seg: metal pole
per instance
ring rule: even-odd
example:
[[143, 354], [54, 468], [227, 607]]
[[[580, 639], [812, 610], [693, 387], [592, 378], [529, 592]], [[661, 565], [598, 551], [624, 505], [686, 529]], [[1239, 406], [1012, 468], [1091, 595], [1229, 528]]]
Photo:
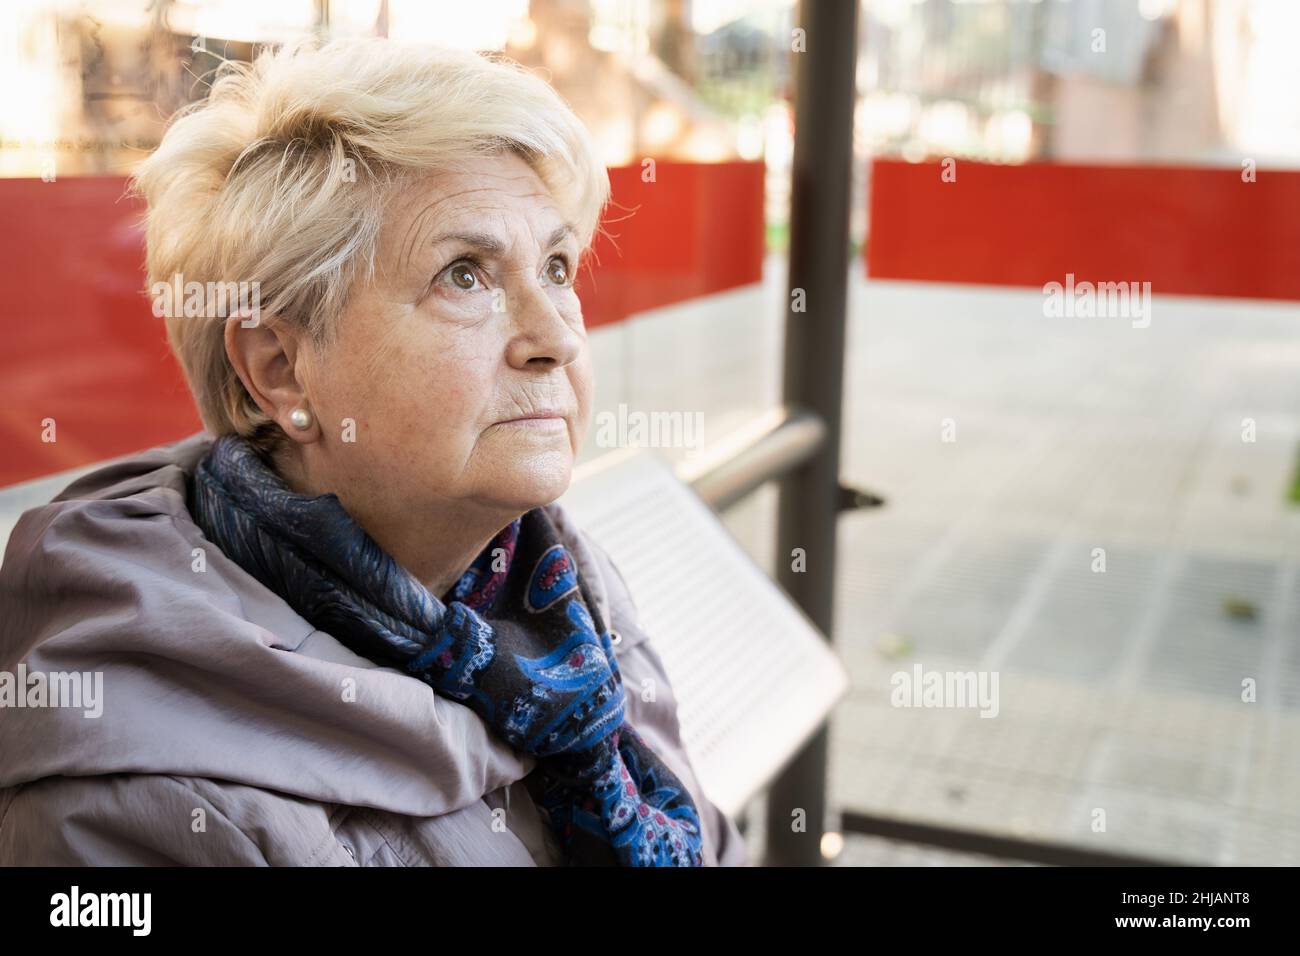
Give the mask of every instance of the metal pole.
[[[856, 89], [857, 0], [801, 0], [798, 11], [804, 49], [796, 47], [795, 130], [789, 246], [789, 289], [785, 342], [784, 403], [805, 408], [825, 421], [826, 438], [816, 456], [780, 482], [777, 564], [779, 582], [827, 637], [831, 636], [835, 567], [836, 518], [839, 501], [839, 465], [849, 245], [849, 217], [853, 119]], [[825, 813], [828, 732], [825, 724], [783, 770], [769, 791], [767, 800], [766, 865], [820, 865]], [[792, 551], [799, 547], [806, 556], [806, 570], [793, 571]], [[805, 310], [795, 311], [800, 296]]]

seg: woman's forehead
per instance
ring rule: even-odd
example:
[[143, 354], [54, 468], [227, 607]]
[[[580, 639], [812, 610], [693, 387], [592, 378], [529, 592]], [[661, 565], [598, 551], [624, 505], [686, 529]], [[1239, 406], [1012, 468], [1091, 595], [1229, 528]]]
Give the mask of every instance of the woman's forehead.
[[440, 171], [411, 183], [391, 208], [393, 213], [385, 224], [382, 244], [388, 252], [401, 247], [408, 255], [416, 256], [447, 238], [463, 235], [496, 236], [501, 244], [509, 245], [520, 232], [529, 233], [538, 243], [547, 244], [561, 233], [572, 234], [573, 230], [539, 177], [521, 161], [517, 161], [522, 169], [491, 167], [478, 171], [472, 169]]
[[469, 213], [485, 207], [518, 208], [523, 201], [536, 208], [554, 207], [554, 200], [538, 173], [513, 153], [478, 157], [456, 167], [433, 171], [413, 181], [407, 188], [408, 197], [414, 205], [432, 207], [437, 215], [444, 216], [458, 210]]

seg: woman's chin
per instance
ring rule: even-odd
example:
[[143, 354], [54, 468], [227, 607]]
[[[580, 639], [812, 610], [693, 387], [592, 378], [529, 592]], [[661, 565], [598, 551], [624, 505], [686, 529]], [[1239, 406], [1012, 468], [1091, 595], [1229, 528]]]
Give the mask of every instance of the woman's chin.
[[553, 502], [564, 494], [569, 488], [572, 472], [572, 456], [566, 453], [557, 453], [533, 455], [527, 459], [516, 462], [493, 475], [492, 490], [488, 496], [494, 501], [514, 510], [526, 511]]

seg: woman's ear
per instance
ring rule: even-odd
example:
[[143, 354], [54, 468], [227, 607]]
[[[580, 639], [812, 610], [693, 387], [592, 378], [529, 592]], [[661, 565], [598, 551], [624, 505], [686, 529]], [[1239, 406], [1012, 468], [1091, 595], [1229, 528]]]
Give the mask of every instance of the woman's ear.
[[298, 329], [283, 322], [256, 322], [247, 326], [238, 316], [227, 319], [224, 331], [224, 343], [229, 361], [251, 397], [263, 412], [278, 423], [287, 436], [298, 442], [309, 443], [320, 437], [316, 413], [311, 407], [299, 374], [298, 362], [302, 336]]

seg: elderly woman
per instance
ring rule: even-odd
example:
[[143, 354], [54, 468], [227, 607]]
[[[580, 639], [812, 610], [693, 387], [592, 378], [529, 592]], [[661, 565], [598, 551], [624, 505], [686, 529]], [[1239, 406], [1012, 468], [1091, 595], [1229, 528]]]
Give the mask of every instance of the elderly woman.
[[672, 689], [611, 560], [557, 506], [590, 417], [593, 369], [574, 278], [608, 197], [608, 178], [581, 123], [547, 84], [505, 59], [364, 40], [288, 46], [248, 66], [225, 65], [208, 98], [175, 120], [135, 178], [148, 205], [147, 258], [151, 288], [246, 282], [258, 295], [202, 311], [171, 301], [166, 324], [208, 432], [100, 469], [19, 521], [3, 564], [1, 665], [42, 674], [102, 675], [102, 714], [57, 707], [10, 709], [0, 727], [0, 863], [691, 866], [746, 863], [735, 825], [704, 795], [682, 744]]

